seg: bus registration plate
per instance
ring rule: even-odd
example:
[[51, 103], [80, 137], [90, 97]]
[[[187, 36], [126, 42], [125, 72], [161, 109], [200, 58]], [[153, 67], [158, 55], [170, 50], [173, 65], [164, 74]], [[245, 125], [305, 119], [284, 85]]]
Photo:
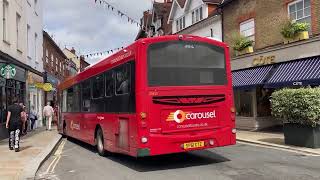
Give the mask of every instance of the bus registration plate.
[[183, 145], [184, 149], [190, 149], [195, 148], [204, 147], [204, 141], [197, 141], [199, 142], [194, 142], [184, 143]]

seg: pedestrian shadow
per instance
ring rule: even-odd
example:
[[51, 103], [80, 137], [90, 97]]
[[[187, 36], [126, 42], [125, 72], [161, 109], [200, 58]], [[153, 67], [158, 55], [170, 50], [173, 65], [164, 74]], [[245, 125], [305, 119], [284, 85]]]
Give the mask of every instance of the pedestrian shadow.
[[[186, 168], [190, 167], [201, 166], [212, 164], [216, 164], [226, 162], [231, 160], [229, 159], [209, 150], [202, 150], [198, 151], [189, 152], [173, 154], [145, 157], [137, 158], [126, 155], [114, 153], [108, 156], [104, 157], [105, 158], [118, 163], [129, 168], [139, 172], [145, 172], [165, 170], [174, 169]], [[68, 142], [69, 141], [78, 145], [92, 152], [93, 153], [97, 153], [95, 147], [72, 138], [68, 138]]]

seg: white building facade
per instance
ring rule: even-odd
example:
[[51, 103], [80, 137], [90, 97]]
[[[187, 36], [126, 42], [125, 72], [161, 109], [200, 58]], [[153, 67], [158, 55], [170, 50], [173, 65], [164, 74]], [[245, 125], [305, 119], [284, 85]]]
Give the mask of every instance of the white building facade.
[[210, 37], [220, 41], [222, 41], [222, 22], [221, 15], [215, 11], [217, 7], [221, 2], [220, 0], [186, 0], [183, 5], [183, 2], [178, 0], [174, 0], [172, 5], [171, 10], [169, 17], [168, 23], [172, 22], [172, 34], [191, 34], [206, 37]]
[[[43, 67], [43, 60], [42, 62], [43, 53], [43, 1], [39, 0], [22, 0], [25, 1], [26, 13], [27, 19], [25, 28], [27, 29], [26, 34], [27, 60], [27, 64], [36, 70], [40, 72], [44, 72]], [[42, 120], [42, 112], [44, 105], [44, 91], [34, 85], [37, 83], [43, 83], [43, 77], [29, 71], [27, 75], [28, 76], [27, 85], [27, 96], [28, 104], [30, 109], [34, 109], [38, 114], [38, 118]], [[37, 121], [40, 126], [42, 121]]]
[[[34, 83], [43, 82], [43, 66], [41, 61], [42, 57], [42, 1], [38, 0], [1, 0], [0, 3], [1, 6], [0, 11], [1, 24], [0, 29], [0, 139], [6, 137], [7, 135], [5, 128], [5, 119], [7, 111], [7, 107], [12, 104], [12, 100], [15, 98], [24, 103], [29, 111], [33, 105], [41, 116], [41, 111], [43, 98], [41, 96], [42, 90], [36, 88]], [[34, 95], [29, 93], [33, 91], [37, 92]], [[33, 10], [36, 4], [37, 10]]]

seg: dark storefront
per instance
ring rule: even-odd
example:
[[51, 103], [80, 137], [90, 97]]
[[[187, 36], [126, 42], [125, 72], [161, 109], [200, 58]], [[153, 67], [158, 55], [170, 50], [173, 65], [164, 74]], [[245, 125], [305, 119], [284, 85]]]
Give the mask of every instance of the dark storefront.
[[[16, 70], [16, 75], [11, 79], [6, 79], [2, 77], [0, 77], [0, 127], [1, 131], [0, 136], [0, 139], [2, 139], [1, 137], [5, 137], [7, 136], [7, 132], [5, 129], [6, 117], [7, 113], [6, 110], [8, 106], [12, 104], [12, 101], [14, 97], [16, 97], [20, 100], [18, 101], [26, 104], [25, 100], [26, 90], [26, 82], [25, 84], [26, 76], [26, 70], [17, 66], [14, 66]], [[7, 64], [4, 63], [0, 63], [0, 67], [1, 67]]]
[[12, 104], [12, 101], [14, 97], [18, 98], [18, 100], [26, 105], [27, 105], [27, 99], [26, 97], [27, 91], [26, 87], [27, 85], [26, 81], [27, 77], [27, 72], [29, 71], [35, 73], [40, 76], [43, 76], [42, 73], [35, 70], [29, 66], [23, 63], [0, 51], [0, 68], [9, 65], [15, 69], [15, 73], [13, 77], [7, 78], [7, 79], [2, 76], [0, 76], [0, 139], [3, 139], [8, 137], [8, 133], [6, 127], [5, 127], [7, 111], [7, 107]]

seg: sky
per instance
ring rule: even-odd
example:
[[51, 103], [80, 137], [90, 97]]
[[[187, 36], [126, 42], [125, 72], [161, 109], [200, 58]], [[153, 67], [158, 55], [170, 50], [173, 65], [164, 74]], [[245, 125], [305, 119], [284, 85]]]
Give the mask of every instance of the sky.
[[[95, 0], [43, 0], [43, 5], [44, 9], [43, 13], [44, 19], [44, 28], [53, 38], [58, 45], [62, 48], [66, 47], [70, 48], [74, 47], [78, 55], [94, 53], [127, 46], [133, 43], [139, 29], [136, 24], [132, 24], [124, 17], [121, 18], [114, 9], [114, 13], [106, 7], [100, 4], [98, 0], [96, 5]], [[104, 0], [137, 21], [142, 17], [144, 11], [150, 9], [152, 0]], [[93, 64], [105, 57], [96, 57], [92, 58], [86, 59], [89, 63]]]

